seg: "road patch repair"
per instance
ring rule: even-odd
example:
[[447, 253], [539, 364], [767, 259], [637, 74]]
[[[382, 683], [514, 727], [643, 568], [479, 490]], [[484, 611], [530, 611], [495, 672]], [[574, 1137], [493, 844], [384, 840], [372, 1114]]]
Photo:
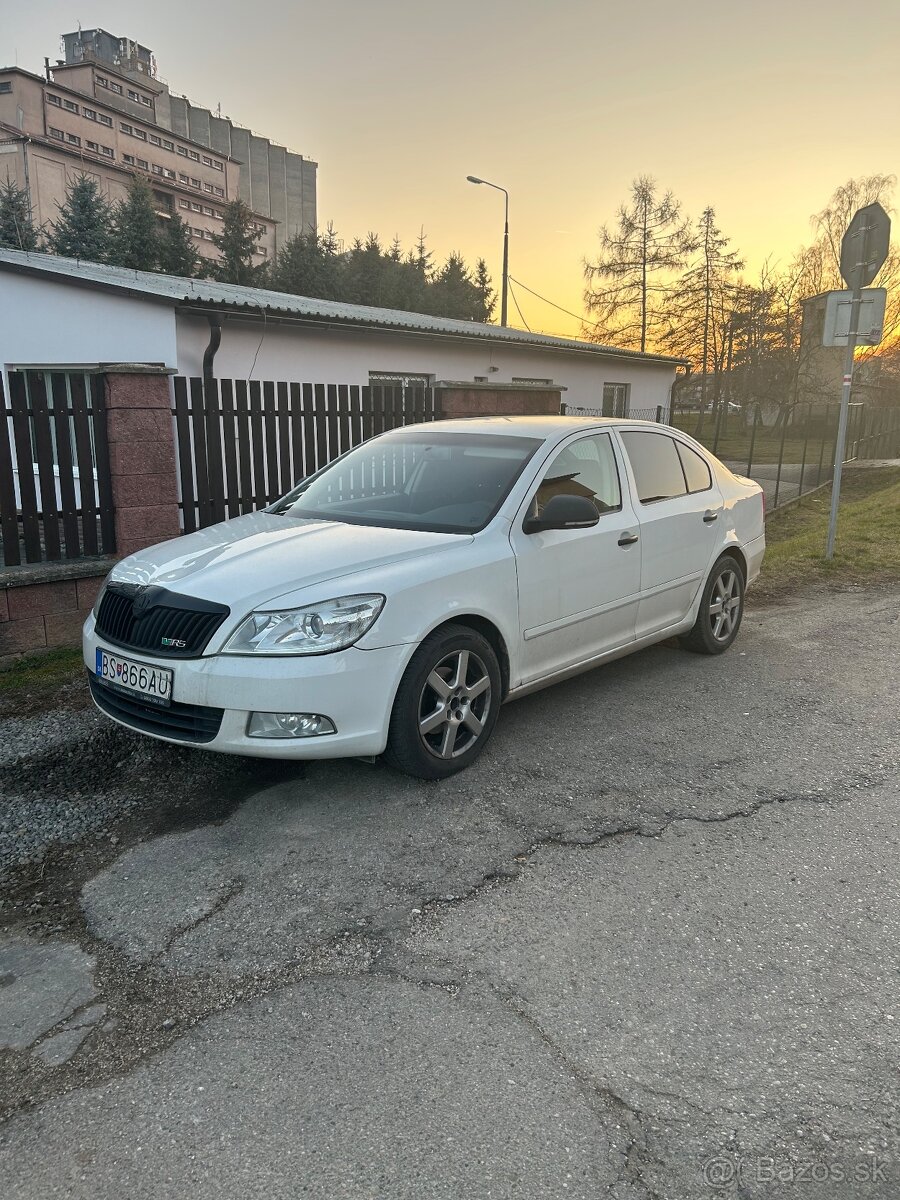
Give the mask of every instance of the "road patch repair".
[[[750, 610], [731, 655], [704, 661], [666, 644], [505, 708], [495, 738], [475, 767], [447, 782], [429, 785], [357, 762], [275, 768], [165, 747], [103, 725], [90, 714], [23, 717], [0, 762], [7, 826], [0, 960], [0, 1191], [18, 1197], [497, 1197], [742, 1197], [803, 1196], [894, 1198], [900, 1185], [896, 1090], [900, 917], [897, 819], [900, 718], [895, 700], [900, 602], [892, 588], [854, 584], [847, 591], [821, 585]], [[53, 727], [52, 745], [41, 746], [41, 722]]]

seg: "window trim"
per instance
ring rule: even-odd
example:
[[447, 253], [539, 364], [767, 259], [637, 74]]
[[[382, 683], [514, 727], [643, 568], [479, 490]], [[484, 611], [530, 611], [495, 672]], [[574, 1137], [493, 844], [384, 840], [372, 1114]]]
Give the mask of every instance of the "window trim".
[[[540, 467], [538, 473], [527, 489], [525, 498], [516, 518], [524, 533], [524, 523], [529, 519], [530, 510], [547, 471], [560, 453], [581, 441], [591, 438], [606, 438], [608, 443], [613, 463], [619, 494], [619, 505], [614, 508], [608, 508], [603, 511], [597, 510], [600, 521], [607, 516], [614, 516], [623, 512], [624, 496], [622, 473], [620, 466], [618, 448], [609, 430], [596, 430], [586, 431], [582, 430], [568, 439], [556, 445]], [[563, 532], [578, 532], [576, 531], [559, 531]], [[590, 530], [598, 527], [591, 526]]]
[[[702, 494], [701, 492], [690, 492], [688, 488], [687, 479], [678, 449], [679, 439], [668, 432], [638, 427], [632, 428], [619, 428], [618, 432], [622, 440], [623, 452], [627, 460], [630, 474], [635, 484], [635, 497], [636, 503], [644, 507], [682, 499], [687, 496]], [[685, 489], [680, 495], [660, 497], [646, 501], [642, 500], [637, 492], [637, 481], [631, 461], [627, 445], [624, 440], [624, 434], [641, 434], [654, 437], [664, 437], [675, 443], [676, 455]], [[704, 490], [711, 490], [712, 483], [709, 488]], [[710, 468], [710, 477], [712, 473]]]
[[[708, 461], [692, 447], [683, 442], [679, 439], [673, 438], [675, 442], [686, 485], [688, 489], [687, 495], [700, 495], [707, 491], [711, 491], [713, 487], [713, 474], [712, 469]], [[709, 482], [706, 487], [692, 490], [690, 487], [682, 455], [682, 449], [692, 453], [703, 463], [707, 471]]]

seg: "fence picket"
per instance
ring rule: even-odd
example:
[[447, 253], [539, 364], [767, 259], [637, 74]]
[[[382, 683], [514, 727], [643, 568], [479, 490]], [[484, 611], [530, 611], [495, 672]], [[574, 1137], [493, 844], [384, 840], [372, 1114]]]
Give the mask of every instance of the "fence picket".
[[102, 552], [106, 554], [114, 553], [116, 549], [115, 522], [115, 511], [113, 499], [107, 423], [107, 414], [105, 396], [106, 379], [100, 375], [90, 376], [90, 392], [92, 423], [97, 474], [97, 491], [100, 520]]
[[24, 372], [11, 372], [9, 376], [16, 463], [25, 464], [26, 470], [18, 470], [22, 526], [26, 562], [40, 562], [43, 557], [42, 541], [34, 474], [29, 411]]
[[3, 385], [2, 373], [0, 376], [0, 531], [2, 539], [3, 562], [7, 565], [19, 565], [21, 561], [21, 551], [17, 508], [13, 470], [13, 454], [9, 434], [10, 416], [11, 410], [8, 406]]
[[99, 508], [97, 499], [91, 438], [91, 421], [88, 390], [85, 375], [74, 374], [69, 377], [69, 389], [71, 401], [72, 422], [74, 430], [75, 454], [79, 476], [81, 528], [84, 555], [95, 555], [99, 552], [98, 531]]
[[198, 489], [194, 475], [191, 445], [189, 405], [187, 390], [187, 379], [177, 376], [174, 381], [176, 437], [180, 470], [182, 501], [182, 524], [185, 533], [194, 532], [198, 527]]
[[59, 490], [66, 559], [80, 558], [82, 552], [78, 516], [78, 503], [75, 492], [74, 457], [70, 434], [70, 417], [71, 413], [66, 374], [54, 372], [50, 377], [50, 395], [52, 402], [52, 413], [56, 444], [56, 460], [59, 477]]

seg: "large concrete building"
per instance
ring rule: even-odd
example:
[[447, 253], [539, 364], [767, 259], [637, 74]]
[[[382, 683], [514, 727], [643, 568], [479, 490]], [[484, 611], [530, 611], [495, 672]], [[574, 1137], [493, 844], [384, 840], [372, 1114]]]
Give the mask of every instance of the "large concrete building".
[[115, 37], [100, 29], [92, 29], [63, 35], [66, 67], [92, 62], [110, 66], [139, 82], [152, 82], [156, 94], [154, 100], [155, 118], [159, 125], [177, 135], [232, 159], [240, 164], [239, 195], [254, 211], [276, 222], [276, 247], [300, 232], [315, 230], [316, 225], [316, 183], [317, 163], [274, 142], [216, 112], [193, 103], [185, 96], [173, 95], [167, 86], [156, 79], [156, 60], [150, 49], [128, 39]]
[[0, 182], [10, 179], [29, 192], [37, 225], [48, 226], [56, 220], [68, 185], [82, 173], [93, 177], [111, 202], [124, 198], [132, 175], [144, 176], [152, 188], [159, 216], [165, 220], [177, 212], [191, 229], [199, 255], [216, 257], [213, 235], [221, 229], [224, 203], [241, 196], [256, 215], [260, 261], [272, 257], [289, 236], [316, 227], [316, 164], [203, 109], [191, 105], [186, 98], [172, 96], [167, 86], [156, 78], [154, 58], [146, 48], [95, 29], [65, 36], [66, 58], [42, 77], [16, 67], [0, 69]]

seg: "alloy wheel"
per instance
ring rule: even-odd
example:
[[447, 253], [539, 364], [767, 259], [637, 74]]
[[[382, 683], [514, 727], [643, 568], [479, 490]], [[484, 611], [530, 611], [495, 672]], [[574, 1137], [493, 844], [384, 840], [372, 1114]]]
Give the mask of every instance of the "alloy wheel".
[[709, 615], [713, 637], [720, 642], [727, 641], [733, 632], [739, 619], [741, 606], [740, 580], [735, 570], [725, 569], [718, 577], [713, 588], [709, 606]]
[[477, 654], [469, 650], [462, 649], [453, 651], [440, 660], [428, 675], [421, 693], [418, 709], [418, 728], [422, 743], [431, 754], [440, 759], [454, 759], [470, 750], [481, 735], [490, 712], [492, 696], [490, 676], [484, 663]]

